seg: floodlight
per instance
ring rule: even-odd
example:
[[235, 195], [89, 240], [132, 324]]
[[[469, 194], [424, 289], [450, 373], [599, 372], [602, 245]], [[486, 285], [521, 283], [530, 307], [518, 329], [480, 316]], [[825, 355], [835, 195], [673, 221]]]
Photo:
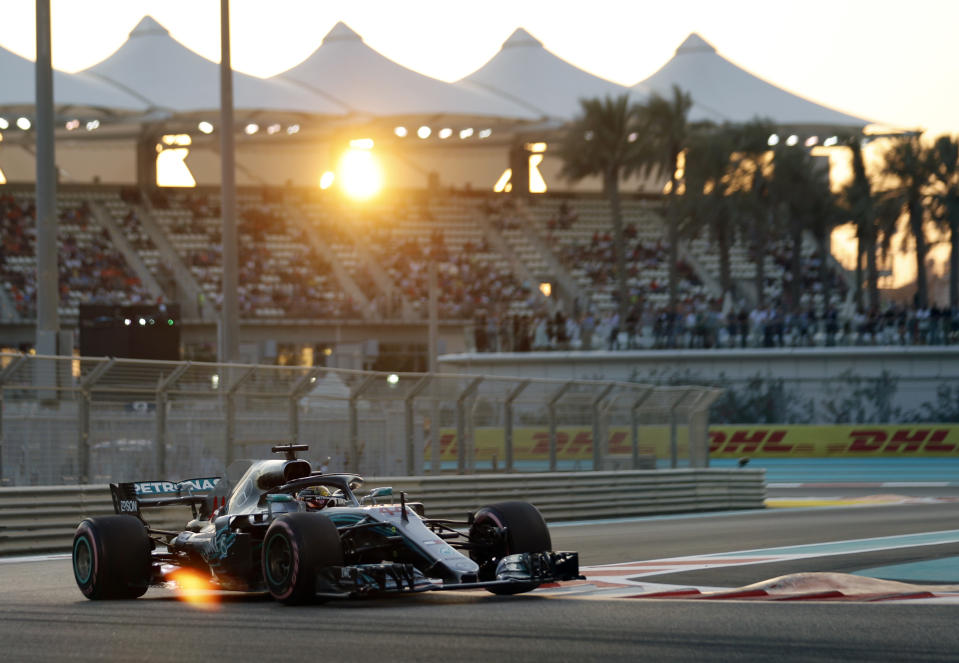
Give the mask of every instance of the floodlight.
[[442, 128], [438, 133], [439, 138], [444, 140], [448, 138], [452, 135], [453, 131], [452, 129], [447, 127], [448, 128]]
[[771, 147], [777, 145], [780, 141], [780, 137], [776, 134], [771, 134], [767, 140], [767, 144]]
[[467, 128], [460, 130], [459, 135], [459, 139], [466, 139], [472, 136], [474, 132], [472, 128]]
[[244, 131], [247, 135], [252, 135], [258, 132], [259, 128], [258, 124], [254, 123], [250, 123], [245, 126]]
[[198, 125], [198, 130], [205, 134], [211, 134], [214, 130], [214, 125], [207, 121], [201, 121]]
[[419, 138], [424, 139], [428, 138], [431, 134], [431, 130], [430, 127], [423, 125], [417, 130], [417, 134]]
[[394, 135], [400, 138], [405, 138], [408, 134], [408, 129], [404, 126], [396, 126], [394, 129]]
[[30, 129], [32, 125], [30, 120], [25, 117], [20, 117], [16, 120], [16, 124], [19, 129], [26, 131]]

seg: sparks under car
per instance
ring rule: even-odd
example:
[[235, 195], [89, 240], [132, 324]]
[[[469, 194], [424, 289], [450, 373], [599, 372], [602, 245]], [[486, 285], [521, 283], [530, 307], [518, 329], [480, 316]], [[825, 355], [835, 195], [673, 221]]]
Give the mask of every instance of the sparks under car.
[[[360, 499], [353, 492], [363, 481], [355, 474], [326, 474], [313, 471], [307, 460], [296, 458], [296, 452], [308, 450], [305, 445], [283, 445], [272, 448], [286, 457], [251, 462], [234, 486], [213, 477], [179, 482], [145, 482], [110, 484], [116, 515], [84, 519], [78, 526], [73, 543], [73, 570], [78, 587], [89, 599], [130, 599], [142, 596], [151, 585], [163, 585], [179, 569], [189, 569], [209, 576], [210, 585], [226, 590], [268, 593], [281, 602], [293, 603], [385, 593], [482, 588], [496, 594], [515, 594], [531, 591], [542, 583], [579, 579], [577, 552], [552, 552], [549, 531], [538, 509], [526, 502], [511, 501], [484, 506], [462, 522], [427, 518], [422, 504], [407, 502], [405, 492], [395, 501], [390, 488], [376, 488]], [[194, 517], [181, 532], [151, 528], [142, 515], [146, 508], [189, 504]]]

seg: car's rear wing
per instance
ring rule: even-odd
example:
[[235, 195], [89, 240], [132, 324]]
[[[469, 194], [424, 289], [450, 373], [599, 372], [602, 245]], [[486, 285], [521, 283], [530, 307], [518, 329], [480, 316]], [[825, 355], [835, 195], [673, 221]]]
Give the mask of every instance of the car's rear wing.
[[175, 482], [165, 481], [150, 481], [111, 483], [110, 487], [115, 513], [132, 515], [142, 520], [141, 508], [181, 505], [188, 505], [192, 508], [195, 518], [206, 518], [226, 501], [226, 493], [222, 486], [220, 477], [202, 477]]

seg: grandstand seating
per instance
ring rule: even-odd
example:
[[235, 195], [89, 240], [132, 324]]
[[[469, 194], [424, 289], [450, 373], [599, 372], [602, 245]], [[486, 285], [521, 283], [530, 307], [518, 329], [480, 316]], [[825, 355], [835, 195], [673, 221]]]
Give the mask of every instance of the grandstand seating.
[[[616, 308], [615, 260], [612, 243], [609, 206], [606, 200], [595, 198], [566, 199], [561, 196], [538, 200], [529, 210], [529, 216], [539, 233], [546, 239], [561, 261], [591, 299], [590, 306], [602, 313]], [[666, 234], [663, 220], [656, 203], [648, 201], [624, 200], [622, 204], [623, 223], [628, 235], [626, 250], [627, 268], [627, 287], [635, 294], [643, 297], [646, 307], [657, 309], [665, 307], [668, 301], [668, 264], [663, 246]], [[687, 265], [681, 265], [679, 287], [680, 299], [685, 302], [706, 301], [708, 292], [701, 280]]]
[[[324, 319], [332, 318], [425, 319], [428, 299], [428, 255], [438, 256], [440, 317], [447, 319], [500, 318], [547, 313], [536, 287], [537, 281], [553, 281], [565, 270], [582, 296], [578, 313], [590, 310], [599, 318], [616, 310], [616, 288], [608, 203], [601, 197], [538, 196], [522, 206], [495, 195], [412, 192], [395, 192], [361, 208], [319, 191], [242, 189], [238, 194], [239, 300], [241, 318]], [[218, 306], [222, 269], [219, 193], [196, 190], [167, 190], [148, 201], [112, 187], [60, 191], [62, 315], [74, 317], [79, 301], [133, 303], [156, 298], [127, 263], [138, 262], [154, 277], [168, 302], [178, 297], [169, 255], [181, 261], [209, 303]], [[621, 204], [627, 233], [628, 282], [634, 301], [641, 302], [647, 328], [667, 304], [668, 269], [664, 248], [665, 230], [657, 201], [626, 199]], [[0, 199], [3, 251], [0, 263], [6, 294], [22, 317], [34, 316], [35, 268], [31, 189], [8, 188]], [[680, 303], [684, 310], [717, 309], [714, 284], [718, 278], [718, 257], [705, 236], [690, 240], [680, 272]], [[789, 246], [777, 241], [767, 257], [766, 299], [774, 301], [782, 296]], [[824, 306], [812, 246], [804, 247], [804, 306], [815, 307], [820, 316]], [[755, 272], [745, 245], [735, 244], [732, 253], [733, 279], [750, 282]], [[130, 247], [118, 252], [92, 211], [104, 209]], [[168, 256], [158, 242], [173, 246]], [[841, 295], [841, 278], [833, 291]], [[526, 320], [531, 329], [541, 320]]]
[[[58, 305], [59, 315], [76, 318], [80, 302], [130, 304], [151, 301], [152, 297], [112, 243], [106, 229], [100, 225], [91, 213], [89, 195], [66, 192], [58, 197], [57, 209], [59, 228], [59, 273], [60, 293]], [[30, 190], [15, 190], [0, 196], [0, 217], [3, 252], [0, 268], [4, 287], [22, 319], [36, 316], [36, 231], [34, 198]]]

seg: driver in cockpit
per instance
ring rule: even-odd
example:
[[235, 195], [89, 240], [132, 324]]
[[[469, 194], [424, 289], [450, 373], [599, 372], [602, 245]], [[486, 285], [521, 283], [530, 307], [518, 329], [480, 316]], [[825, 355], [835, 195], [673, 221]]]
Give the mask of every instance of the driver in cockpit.
[[321, 510], [332, 504], [334, 500], [329, 489], [324, 486], [311, 486], [300, 491], [297, 495], [297, 500], [304, 504], [306, 511], [316, 511]]

